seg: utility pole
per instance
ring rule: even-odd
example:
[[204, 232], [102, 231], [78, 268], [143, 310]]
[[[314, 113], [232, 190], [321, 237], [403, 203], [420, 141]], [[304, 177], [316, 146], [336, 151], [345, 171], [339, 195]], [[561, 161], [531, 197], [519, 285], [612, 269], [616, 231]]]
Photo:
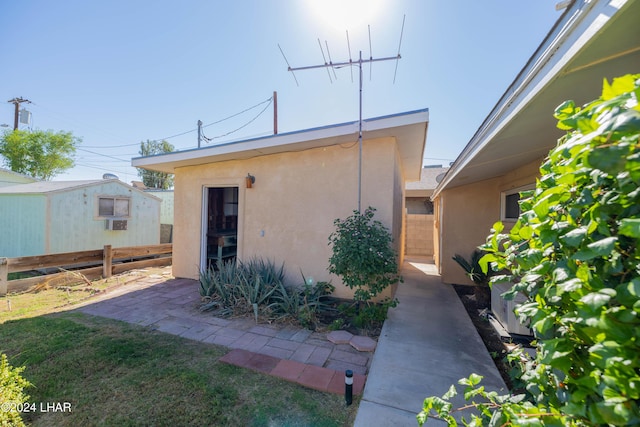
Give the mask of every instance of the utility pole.
[[14, 130], [18, 130], [19, 116], [19, 108], [21, 103], [31, 103], [31, 101], [24, 99], [21, 97], [19, 98], [15, 98], [8, 101], [6, 102], [13, 103], [15, 106], [14, 121]]
[[202, 132], [202, 126], [203, 122], [200, 120], [199, 119], [197, 123], [198, 141], [198, 148], [202, 147], [201, 146]]
[[[374, 58], [370, 56], [369, 59], [362, 59], [362, 51], [360, 51], [358, 60], [352, 60], [351, 57], [348, 61], [338, 62], [334, 62], [330, 61], [323, 64], [293, 68], [289, 66], [287, 70], [292, 72], [296, 71], [323, 68], [334, 68], [332, 69], [348, 66], [357, 66], [359, 71], [359, 123], [358, 140], [359, 148], [358, 171], [358, 212], [361, 212], [362, 180], [362, 147], [363, 143], [362, 138], [362, 126], [363, 122], [362, 117], [362, 93], [363, 81], [362, 64], [384, 61], [394, 60], [398, 61], [401, 57], [400, 53], [392, 57]], [[331, 79], [330, 73], [329, 78]]]

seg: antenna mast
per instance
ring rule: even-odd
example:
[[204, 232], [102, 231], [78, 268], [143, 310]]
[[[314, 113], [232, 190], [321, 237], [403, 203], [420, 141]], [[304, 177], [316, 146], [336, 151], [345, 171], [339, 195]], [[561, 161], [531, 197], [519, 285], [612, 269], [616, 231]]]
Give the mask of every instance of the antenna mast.
[[[332, 83], [330, 68], [334, 71], [334, 77], [337, 78], [335, 74], [335, 69], [347, 66], [351, 67], [357, 66], [359, 70], [359, 120], [358, 141], [359, 149], [358, 172], [358, 212], [361, 212], [362, 180], [362, 149], [363, 145], [362, 136], [362, 124], [363, 126], [362, 111], [363, 74], [362, 67], [363, 64], [369, 63], [371, 68], [373, 62], [379, 62], [392, 60], [396, 60], [396, 72], [397, 70], [397, 61], [401, 60], [400, 48], [404, 26], [404, 17], [403, 20], [402, 29], [400, 37], [400, 43], [397, 55], [391, 57], [373, 58], [371, 50], [371, 34], [369, 26], [369, 38], [370, 56], [367, 60], [362, 58], [362, 51], [359, 52], [359, 59], [354, 61], [351, 57], [351, 52], [348, 31], [346, 33], [349, 50], [349, 61], [333, 62], [329, 54], [328, 44], [325, 42], [327, 53], [326, 57], [319, 39], [318, 42], [325, 62], [322, 64], [299, 67], [291, 67], [282, 50], [279, 46], [281, 52], [288, 66], [288, 71], [292, 72], [296, 84], [298, 84], [294, 71], [298, 71], [323, 68], [326, 68], [329, 74], [329, 78]], [[329, 62], [325, 61], [329, 56]], [[395, 82], [395, 73], [394, 75], [394, 84]]]

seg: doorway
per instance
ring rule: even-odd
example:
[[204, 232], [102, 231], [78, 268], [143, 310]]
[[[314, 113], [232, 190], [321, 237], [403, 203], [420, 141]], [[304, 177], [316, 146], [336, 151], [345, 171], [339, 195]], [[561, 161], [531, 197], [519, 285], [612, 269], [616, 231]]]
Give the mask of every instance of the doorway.
[[206, 255], [206, 266], [215, 268], [220, 263], [231, 261], [235, 259], [237, 254], [238, 218], [238, 187], [211, 187], [206, 189], [205, 197], [206, 205], [206, 243], [205, 247]]

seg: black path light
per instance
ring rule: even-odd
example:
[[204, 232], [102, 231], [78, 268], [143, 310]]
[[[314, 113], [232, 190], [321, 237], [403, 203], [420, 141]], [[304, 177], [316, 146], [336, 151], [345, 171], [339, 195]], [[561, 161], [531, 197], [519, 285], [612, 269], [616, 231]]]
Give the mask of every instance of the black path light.
[[352, 404], [353, 390], [352, 392], [353, 386], [353, 371], [351, 370], [346, 370], [345, 373], [345, 401], [347, 406], [351, 405]]

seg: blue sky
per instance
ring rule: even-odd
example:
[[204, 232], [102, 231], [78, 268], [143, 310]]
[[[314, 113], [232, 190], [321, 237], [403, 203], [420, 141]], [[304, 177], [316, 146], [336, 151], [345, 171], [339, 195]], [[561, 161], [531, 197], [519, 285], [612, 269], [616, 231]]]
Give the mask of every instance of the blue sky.
[[211, 124], [257, 105], [241, 115], [204, 128], [204, 134], [216, 143], [265, 135], [273, 132], [273, 109], [266, 101], [277, 91], [279, 133], [358, 120], [358, 90], [357, 69], [352, 82], [349, 68], [337, 70], [332, 84], [325, 69], [296, 72], [297, 86], [277, 45], [281, 46], [291, 67], [324, 63], [317, 40], [328, 44], [333, 63], [349, 59], [346, 35], [348, 30], [352, 57], [356, 59], [361, 49], [365, 58], [369, 56], [368, 29], [370, 25], [373, 58], [397, 55], [403, 19], [406, 15], [395, 84], [395, 61], [380, 62], [364, 69], [363, 116], [368, 118], [429, 107], [430, 119], [424, 164], [446, 164], [453, 161], [562, 13], [555, 10], [556, 0], [487, 1], [383, 0], [342, 0], [134, 1], [26, 0], [0, 3], [0, 124], [13, 125], [13, 105], [4, 101], [21, 96], [34, 102], [25, 107], [32, 112], [32, 128], [70, 131], [82, 139], [76, 158], [77, 167], [53, 180], [97, 179], [107, 172], [116, 173], [125, 183], [139, 178], [129, 159], [138, 155], [139, 142], [186, 134], [168, 139], [178, 150], [197, 147], [196, 122]]

